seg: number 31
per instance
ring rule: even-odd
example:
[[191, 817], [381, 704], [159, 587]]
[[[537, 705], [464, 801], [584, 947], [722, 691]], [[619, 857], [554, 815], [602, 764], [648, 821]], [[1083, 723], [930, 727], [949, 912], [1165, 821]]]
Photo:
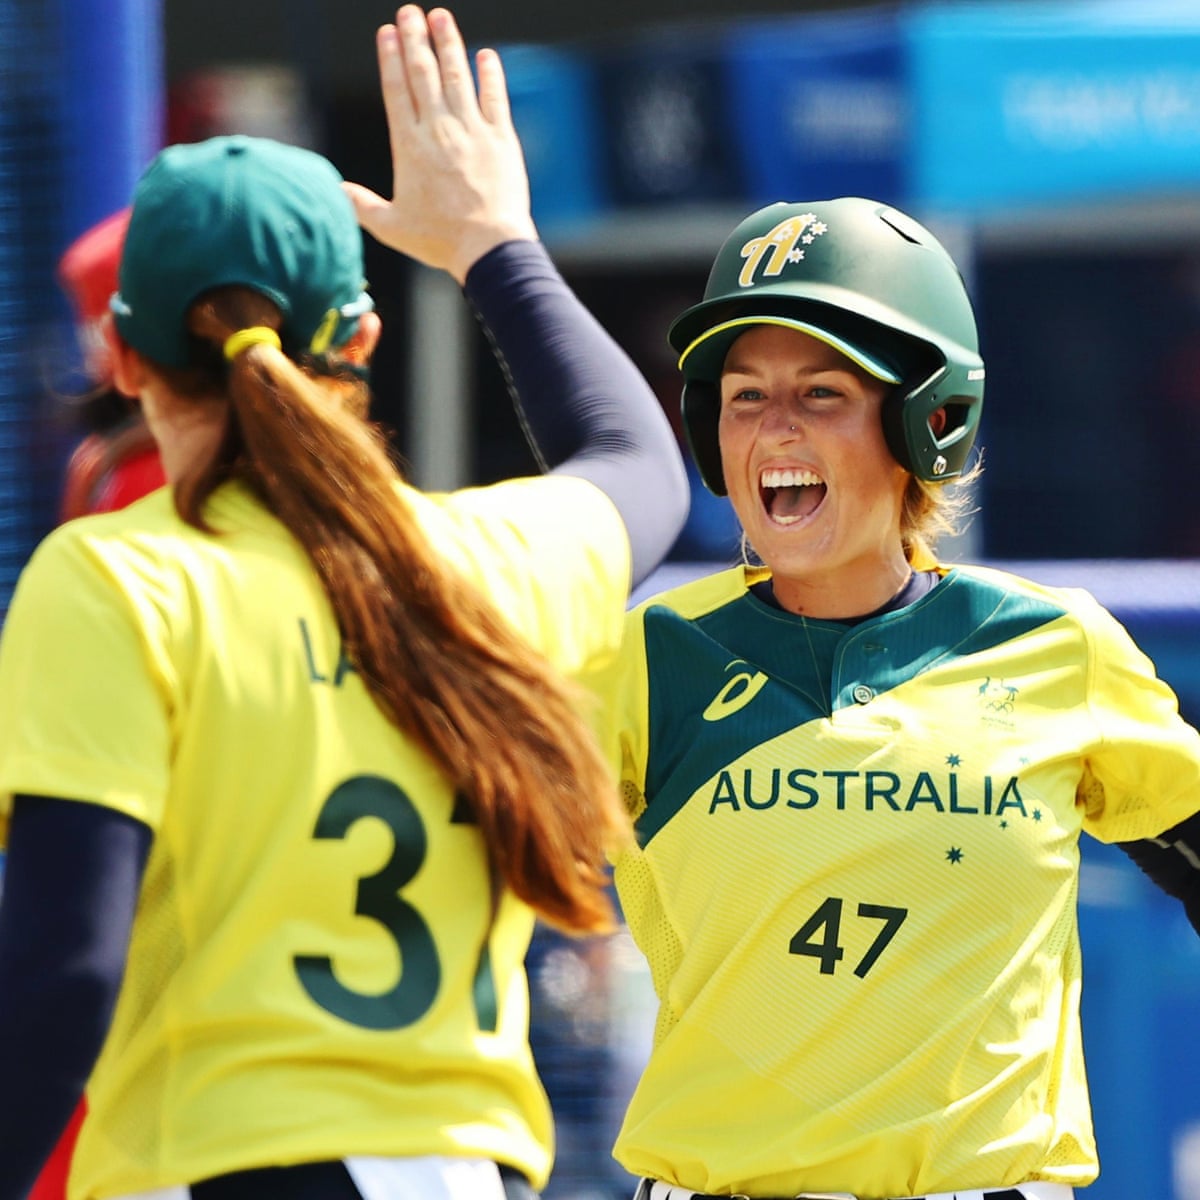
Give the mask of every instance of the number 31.
[[[393, 988], [378, 994], [358, 992], [339, 981], [328, 956], [296, 955], [293, 963], [300, 982], [318, 1006], [353, 1025], [382, 1031], [403, 1028], [419, 1020], [432, 1007], [441, 983], [441, 965], [433, 936], [422, 914], [399, 893], [419, 872], [427, 852], [427, 833], [409, 796], [395, 782], [375, 776], [359, 776], [344, 781], [326, 798], [312, 835], [318, 839], [342, 839], [359, 820], [372, 816], [385, 824], [393, 837], [391, 857], [376, 874], [359, 878], [354, 913], [374, 920], [388, 932], [401, 954], [401, 974]], [[486, 937], [482, 945], [475, 975], [473, 996], [479, 1028], [495, 1032], [497, 1017], [495, 989]]]

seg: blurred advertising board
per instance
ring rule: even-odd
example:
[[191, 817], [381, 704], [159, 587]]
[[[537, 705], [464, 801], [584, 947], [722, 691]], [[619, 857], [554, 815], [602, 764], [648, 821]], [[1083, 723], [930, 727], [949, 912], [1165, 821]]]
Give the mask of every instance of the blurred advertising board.
[[925, 208], [986, 214], [1001, 207], [1188, 189], [1200, 184], [1200, 6], [1193, 3], [1101, 2], [963, 5], [933, 4], [907, 10], [905, 21], [913, 125], [909, 168], [915, 202]]

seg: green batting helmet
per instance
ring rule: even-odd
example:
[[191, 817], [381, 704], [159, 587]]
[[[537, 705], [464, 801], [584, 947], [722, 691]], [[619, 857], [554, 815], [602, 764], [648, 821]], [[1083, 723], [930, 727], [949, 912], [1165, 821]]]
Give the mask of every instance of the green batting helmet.
[[[982, 410], [984, 373], [972, 308], [960, 273], [946, 250], [924, 226], [894, 208], [861, 197], [768, 205], [744, 219], [722, 245], [711, 269], [703, 300], [680, 315], [668, 331], [684, 377], [682, 415], [689, 444], [706, 486], [718, 496], [726, 493], [718, 441], [719, 383], [725, 357], [734, 340], [751, 325], [772, 324], [798, 329], [832, 345], [873, 376], [893, 385], [883, 407], [884, 434], [893, 456], [923, 481], [944, 482], [963, 473]], [[930, 423], [940, 409], [946, 417], [937, 433]]]

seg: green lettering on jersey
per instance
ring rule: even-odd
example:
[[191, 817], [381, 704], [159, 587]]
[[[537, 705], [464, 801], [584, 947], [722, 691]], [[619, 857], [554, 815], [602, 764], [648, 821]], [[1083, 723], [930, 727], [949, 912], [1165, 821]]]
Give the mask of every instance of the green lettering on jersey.
[[771, 771], [771, 782], [770, 795], [762, 799], [754, 799], [753, 774], [750, 769], [744, 770], [743, 789], [743, 798], [748, 808], [756, 810], [766, 809], [774, 806], [779, 797], [781, 772], [777, 767]]
[[[417, 810], [405, 792], [390, 780], [374, 776], [356, 776], [340, 784], [326, 800], [314, 829], [313, 838], [342, 838], [360, 818], [375, 817], [385, 822], [394, 837], [393, 854], [380, 872], [359, 880], [355, 912], [378, 921], [391, 935], [400, 954], [401, 976], [392, 990], [378, 994], [357, 992], [338, 981], [328, 956], [297, 955], [292, 962], [302, 985], [316, 1004], [351, 1024], [384, 1031], [412, 1024], [429, 1010], [440, 986], [441, 968], [432, 934], [421, 915], [397, 894], [424, 864], [427, 837]], [[471, 990], [478, 1026], [484, 1033], [498, 1030], [499, 1005], [489, 946], [490, 928], [484, 933]], [[475, 819], [466, 797], [456, 792], [451, 824], [475, 824]]]
[[922, 771], [918, 775], [909, 795], [905, 810], [910, 812], [918, 803], [932, 803], [938, 812], [945, 811], [944, 806], [935, 784], [929, 772]]
[[[1006, 808], [1016, 808], [1024, 816], [1028, 816], [1023, 800], [1019, 792], [1017, 776], [1009, 778], [1003, 789], [999, 803], [996, 809], [997, 816], [1002, 814]], [[989, 777], [988, 783], [992, 782]]]
[[371, 816], [382, 821], [393, 834], [393, 850], [386, 864], [376, 873], [359, 879], [354, 913], [375, 920], [393, 939], [400, 957], [400, 975], [393, 987], [380, 993], [364, 993], [349, 987], [339, 980], [328, 956], [295, 955], [294, 966], [302, 986], [320, 1007], [351, 1024], [376, 1030], [398, 1029], [413, 1024], [431, 1008], [441, 982], [440, 962], [430, 929], [416, 909], [398, 894], [416, 876], [426, 856], [427, 838], [420, 817], [407, 794], [393, 782], [376, 776], [358, 776], [345, 781], [329, 795], [319, 815], [313, 835], [317, 839], [341, 839], [360, 820]]
[[865, 807], [867, 811], [874, 811], [875, 800], [882, 800], [892, 811], [901, 812], [901, 807], [895, 796], [900, 787], [901, 781], [899, 776], [892, 772], [884, 771], [867, 771], [866, 778]]
[[303, 643], [310, 682], [317, 683], [327, 682], [327, 677], [318, 670], [315, 658], [314, 649], [306, 621], [300, 617], [299, 623], [301, 638]]
[[358, 670], [354, 663], [347, 657], [343, 648], [339, 652], [339, 658], [335, 674], [334, 681], [335, 686], [340, 687], [345, 679], [346, 675], [352, 673], [357, 674]]
[[955, 773], [950, 773], [949, 777], [949, 788], [950, 796], [949, 811], [953, 813], [978, 814], [979, 809], [975, 807], [960, 806], [958, 794], [958, 777]]
[[799, 781], [804, 778], [813, 779], [817, 778], [817, 773], [813, 770], [805, 768], [796, 768], [789, 772], [788, 777], [789, 787], [800, 793], [806, 798], [802, 801], [792, 798], [787, 801], [787, 807], [797, 809], [807, 809], [816, 805], [819, 799], [819, 794], [816, 789]]
[[[330, 682], [329, 677], [318, 668], [314, 644], [305, 618], [299, 618], [299, 625], [310, 682], [316, 684]], [[358, 669], [351, 659], [347, 656], [343, 647], [339, 647], [339, 654], [333, 677], [333, 686], [341, 687], [347, 674], [358, 674]]]
[[718, 805], [723, 804], [731, 805], [733, 811], [740, 811], [736, 793], [729, 771], [721, 771], [717, 779], [715, 788], [710, 803], [709, 814], [713, 813]]
[[837, 780], [836, 806], [838, 811], [844, 811], [846, 807], [846, 783], [848, 779], [858, 778], [860, 773], [856, 771], [824, 771], [823, 776], [829, 778], [833, 778]]

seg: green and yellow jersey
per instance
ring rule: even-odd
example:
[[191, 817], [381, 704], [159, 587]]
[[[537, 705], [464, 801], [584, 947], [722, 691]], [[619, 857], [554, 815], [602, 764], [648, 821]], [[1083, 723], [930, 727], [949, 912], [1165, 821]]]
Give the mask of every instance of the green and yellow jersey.
[[[242, 1168], [362, 1155], [481, 1156], [513, 1165], [544, 1184], [553, 1152], [550, 1114], [527, 1045], [527, 987], [522, 963], [534, 923], [530, 910], [507, 893], [494, 899], [483, 841], [432, 762], [384, 718], [340, 644], [332, 612], [307, 557], [285, 528], [241, 487], [227, 484], [210, 501], [211, 537], [181, 523], [165, 490], [124, 511], [63, 525], [42, 544], [23, 575], [8, 618], [0, 669], [0, 813], [6, 821], [13, 794], [41, 794], [108, 806], [149, 825], [153, 838], [116, 1015], [88, 1088], [89, 1114], [72, 1168], [71, 1193], [91, 1197], [131, 1194]], [[583, 480], [552, 476], [441, 496], [405, 495], [433, 543], [491, 595], [516, 628], [565, 670], [584, 677], [612, 654], [620, 636], [629, 581], [629, 540], [607, 496]]]
[[747, 589], [767, 572], [741, 567], [677, 588], [634, 609], [620, 661], [605, 684], [613, 728], [609, 731], [639, 841], [617, 863], [616, 880], [626, 919], [649, 964], [660, 1005], [652, 1052], [619, 1135], [615, 1155], [628, 1170], [699, 1191], [771, 1196], [840, 1191], [863, 1197], [905, 1196], [1042, 1181], [1084, 1185], [1098, 1174], [1078, 1019], [1081, 968], [1076, 912], [1080, 831], [1110, 842], [1155, 836], [1200, 809], [1200, 736], [1179, 718], [1175, 698], [1117, 622], [1083, 591], [1043, 588], [999, 571], [954, 567], [916, 604], [852, 625], [802, 618], [766, 605]]

